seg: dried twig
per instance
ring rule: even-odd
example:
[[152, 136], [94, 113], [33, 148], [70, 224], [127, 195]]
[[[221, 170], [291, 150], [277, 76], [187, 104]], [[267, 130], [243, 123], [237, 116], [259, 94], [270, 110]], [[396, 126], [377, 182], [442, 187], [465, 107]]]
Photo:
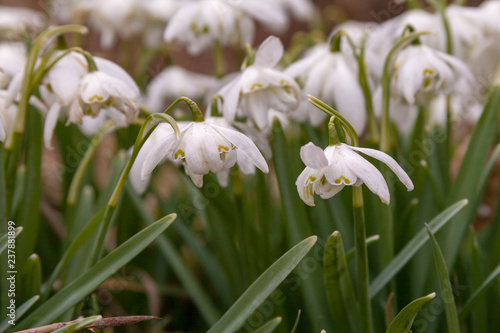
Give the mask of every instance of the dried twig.
[[[129, 325], [137, 323], [142, 321], [153, 320], [160, 320], [161, 318], [153, 316], [122, 316], [120, 317], [114, 317], [104, 318], [93, 323], [85, 327], [82, 331], [89, 331], [95, 329], [100, 329], [108, 327], [113, 327], [125, 325]], [[29, 329], [16, 332], [17, 333], [49, 333], [55, 330], [73, 323], [77, 320], [67, 322], [56, 323], [44, 326]]]

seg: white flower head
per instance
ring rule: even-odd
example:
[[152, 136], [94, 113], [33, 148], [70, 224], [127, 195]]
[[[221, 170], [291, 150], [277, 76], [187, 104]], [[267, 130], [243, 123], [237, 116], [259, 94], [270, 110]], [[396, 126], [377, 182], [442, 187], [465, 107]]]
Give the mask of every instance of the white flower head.
[[259, 129], [265, 129], [268, 123], [268, 112], [271, 108], [277, 111], [283, 112], [292, 111], [297, 108], [300, 100], [300, 88], [290, 75], [273, 68], [281, 58], [283, 54], [283, 46], [280, 40], [276, 37], [270, 36], [261, 44], [256, 53], [254, 64], [248, 67], [237, 77], [224, 86], [217, 94], [223, 98], [222, 113], [226, 120], [231, 122], [235, 119], [236, 115], [247, 117], [253, 121]]
[[242, 1], [220, 0], [199, 0], [185, 3], [173, 16], [166, 28], [164, 38], [167, 42], [178, 41], [186, 46], [189, 53], [195, 55], [212, 46], [217, 41], [224, 45], [238, 46], [242, 47], [247, 43], [252, 43], [255, 31], [255, 24], [252, 18], [275, 30], [283, 30], [286, 26], [288, 21], [282, 9], [274, 3], [266, 0], [248, 0]]
[[3, 70], [0, 70], [0, 89], [5, 89], [8, 85], [12, 78], [18, 73], [22, 72], [24, 68], [27, 56], [25, 44], [21, 42], [7, 42], [5, 43], [0, 43], [0, 68]]
[[17, 107], [13, 104], [6, 105], [5, 97], [7, 93], [5, 90], [0, 90], [0, 141], [3, 142], [14, 126], [14, 123], [17, 112]]
[[462, 86], [462, 80], [466, 80], [471, 85], [474, 80], [472, 74], [464, 62], [455, 57], [433, 49], [425, 45], [411, 45], [401, 51], [395, 60], [394, 67], [394, 73], [392, 83], [392, 92], [394, 95], [404, 99], [409, 104], [414, 104], [427, 105], [432, 99], [441, 94], [448, 95], [457, 90], [458, 86]]
[[49, 149], [53, 132], [62, 111], [67, 113], [67, 123], [81, 124], [84, 116], [98, 117], [102, 111], [106, 114], [95, 123], [89, 121], [83, 132], [91, 134], [97, 132], [99, 128], [92, 125], [100, 124], [107, 119], [112, 119], [117, 127], [123, 127], [134, 121], [137, 114], [140, 94], [139, 90], [133, 79], [122, 68], [110, 61], [102, 58], [93, 57], [98, 71], [88, 73], [87, 62], [81, 54], [71, 52], [54, 65], [44, 78], [40, 90], [42, 97], [46, 104], [50, 105], [44, 125], [44, 143]]
[[180, 96], [185, 96], [193, 100], [199, 100], [204, 98], [210, 90], [217, 86], [217, 81], [214, 77], [192, 72], [177, 66], [169, 66], [157, 75], [148, 85], [145, 104], [149, 111], [155, 113], [164, 111], [166, 106], [172, 102]]
[[342, 143], [335, 145], [328, 146], [324, 151], [313, 143], [309, 143], [302, 147], [300, 153], [301, 158], [306, 165], [304, 170], [299, 176], [296, 182], [299, 195], [307, 205], [314, 206], [314, 192], [324, 199], [331, 198], [346, 186], [360, 186], [364, 183], [372, 192], [379, 196], [383, 203], [389, 204], [390, 200], [390, 195], [387, 184], [383, 176], [378, 169], [357, 153], [359, 152], [379, 160], [388, 166], [396, 175], [409, 191], [413, 190], [413, 185], [410, 179], [406, 173], [397, 163], [393, 158], [382, 152], [373, 149], [354, 147]]
[[155, 167], [164, 159], [168, 158], [176, 162], [180, 162], [184, 165], [186, 172], [191, 178], [196, 186], [201, 187], [203, 184], [203, 175], [213, 172], [214, 174], [225, 173], [238, 161], [238, 153], [251, 160], [254, 165], [265, 173], [269, 171], [266, 161], [252, 141], [243, 134], [234, 130], [219, 126], [211, 122], [201, 121], [203, 122], [192, 122], [180, 130], [180, 135], [178, 139], [175, 133], [171, 133], [158, 140], [156, 144], [152, 147], [145, 158], [142, 168], [141, 176], [143, 180], [147, 178]]
[[[287, 68], [285, 72], [303, 83], [303, 91], [308, 94], [315, 96], [322, 100], [329, 105], [335, 105], [336, 109], [352, 124], [356, 132], [361, 133], [366, 125], [366, 115], [364, 98], [363, 93], [358, 81], [357, 74], [348, 63], [352, 60], [346, 56], [343, 52], [331, 52], [329, 44], [322, 44], [314, 48], [310, 53]], [[327, 116], [309, 103], [302, 103], [299, 110], [308, 114], [309, 121], [315, 126], [319, 125], [324, 119]]]

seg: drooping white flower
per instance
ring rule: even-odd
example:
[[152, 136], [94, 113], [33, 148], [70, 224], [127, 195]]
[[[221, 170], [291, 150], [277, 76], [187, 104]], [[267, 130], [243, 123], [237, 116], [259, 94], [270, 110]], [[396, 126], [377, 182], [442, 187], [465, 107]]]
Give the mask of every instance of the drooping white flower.
[[249, 118], [256, 124], [259, 129], [263, 129], [267, 126], [268, 120], [268, 112], [271, 108], [277, 111], [283, 112], [292, 111], [297, 108], [300, 100], [300, 88], [290, 75], [273, 68], [281, 58], [283, 53], [283, 46], [280, 40], [276, 37], [270, 36], [261, 44], [256, 53], [254, 64], [248, 67], [238, 76], [223, 87], [217, 94], [223, 97], [222, 113], [226, 120], [231, 122], [235, 119], [236, 115]]
[[214, 174], [224, 173], [237, 162], [238, 153], [247, 158], [258, 168], [267, 174], [269, 169], [265, 160], [253, 142], [243, 134], [234, 130], [219, 126], [210, 122], [205, 121], [201, 122], [192, 122], [183, 128], [178, 139], [175, 133], [168, 134], [159, 140], [150, 150], [145, 158], [142, 168], [142, 180], [146, 179], [151, 173], [154, 168], [165, 158], [169, 158], [175, 161], [180, 162], [184, 165], [186, 172], [191, 178], [196, 186], [201, 187], [203, 184], [203, 175], [213, 172]]
[[474, 82], [473, 76], [465, 63], [456, 57], [447, 54], [433, 49], [425, 45], [410, 45], [399, 53], [394, 63], [394, 71], [391, 91], [394, 95], [404, 99], [407, 103], [412, 104], [427, 105], [432, 99], [441, 94], [447, 95], [455, 91], [464, 79], [469, 85]]
[[0, 68], [3, 68], [0, 72], [0, 89], [5, 89], [8, 85], [11, 79], [17, 74], [21, 72], [24, 68], [26, 61], [27, 56], [26, 51], [25, 43], [19, 42], [9, 42], [5, 43], [0, 43]]
[[[303, 85], [303, 91], [308, 94], [315, 96], [330, 105], [335, 105], [336, 109], [352, 124], [357, 133], [361, 133], [366, 125], [366, 116], [364, 96], [357, 77], [357, 74], [348, 63], [351, 59], [347, 59], [345, 54], [341, 52], [332, 52], [328, 44], [323, 44], [315, 47], [310, 53], [287, 68], [285, 72], [291, 76], [299, 80]], [[306, 102], [301, 104], [301, 111], [308, 113], [310, 122], [315, 126], [318, 125], [327, 116], [309, 103]]]
[[22, 32], [26, 29], [42, 29], [46, 22], [46, 20], [42, 13], [26, 8], [7, 6], [0, 6], [0, 36], [4, 35], [9, 38], [15, 37], [20, 38]]
[[310, 21], [314, 16], [316, 10], [313, 3], [309, 0], [267, 0], [270, 1], [274, 1], [284, 8], [286, 10], [291, 12], [294, 17], [302, 21]]
[[5, 97], [7, 93], [5, 90], [0, 90], [0, 142], [4, 142], [5, 138], [14, 127], [14, 123], [17, 111], [17, 107], [14, 104], [6, 105]]
[[177, 66], [169, 66], [157, 75], [149, 84], [147, 88], [145, 104], [149, 111], [155, 113], [164, 111], [167, 106], [180, 96], [185, 96], [195, 101], [203, 99], [211, 89], [217, 85], [217, 81], [214, 77], [192, 72]]
[[350, 146], [342, 143], [329, 146], [323, 150], [311, 142], [301, 148], [300, 155], [306, 166], [304, 170], [299, 176], [296, 182], [299, 195], [304, 202], [310, 206], [314, 206], [314, 192], [324, 199], [331, 198], [346, 186], [360, 186], [364, 183], [373, 193], [379, 196], [383, 203], [389, 204], [390, 200], [390, 195], [387, 184], [383, 176], [378, 169], [360, 155], [359, 152], [379, 160], [388, 166], [396, 175], [409, 191], [413, 190], [413, 183], [406, 173], [397, 163], [393, 158], [386, 154], [377, 150]]
[[253, 18], [275, 31], [283, 31], [288, 21], [281, 8], [274, 3], [266, 0], [250, 0], [242, 1], [220, 0], [198, 0], [185, 3], [174, 15], [166, 27], [164, 37], [167, 42], [178, 41], [187, 47], [188, 52], [195, 55], [212, 46], [217, 41], [223, 45], [227, 45], [243, 47], [247, 43], [252, 43], [255, 32], [255, 24]]

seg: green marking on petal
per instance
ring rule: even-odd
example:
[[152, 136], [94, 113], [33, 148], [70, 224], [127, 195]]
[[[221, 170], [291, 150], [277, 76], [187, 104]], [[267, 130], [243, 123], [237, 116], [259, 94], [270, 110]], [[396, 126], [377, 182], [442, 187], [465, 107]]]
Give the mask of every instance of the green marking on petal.
[[254, 83], [251, 87], [250, 91], [251, 90], [253, 90], [257, 88], [262, 88], [262, 84], [258, 83]]
[[229, 150], [229, 148], [225, 146], [221, 145], [219, 145], [218, 148], [219, 153], [222, 153], [224, 150], [224, 152], [228, 152]]
[[340, 177], [334, 181], [336, 185], [337, 184], [341, 184], [342, 180], [343, 180], [346, 185], [352, 184], [351, 183], [351, 181], [345, 177], [343, 176]]
[[174, 156], [176, 161], [179, 157], [180, 156], [182, 158], [186, 157], [185, 156], [185, 152], [183, 150], [179, 149], [175, 154]]
[[104, 100], [104, 98], [100, 96], [95, 95], [93, 96], [88, 100], [91, 102], [93, 102], [95, 100], [100, 101]]

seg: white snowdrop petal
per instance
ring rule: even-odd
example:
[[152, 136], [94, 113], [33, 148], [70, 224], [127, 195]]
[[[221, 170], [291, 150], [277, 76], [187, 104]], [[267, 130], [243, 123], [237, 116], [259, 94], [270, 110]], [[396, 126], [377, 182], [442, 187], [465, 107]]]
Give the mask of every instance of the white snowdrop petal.
[[407, 187], [408, 191], [414, 190], [414, 186], [411, 180], [407, 174], [392, 157], [380, 151], [372, 149], [366, 148], [352, 147], [350, 146], [351, 149], [362, 153], [372, 157], [382, 162], [388, 166], [396, 175], [401, 182]]
[[[383, 176], [378, 169], [365, 159], [358, 154], [350, 150], [349, 158], [349, 162], [353, 170], [357, 175], [370, 190], [375, 194], [379, 196], [383, 203], [388, 204], [390, 203], [390, 195], [387, 184]], [[346, 148], [348, 149], [352, 147]]]
[[245, 135], [234, 130], [224, 128], [217, 125], [216, 129], [230, 142], [236, 147], [238, 153], [242, 153], [248, 157], [254, 164], [258, 168], [264, 173], [268, 173], [269, 169], [267, 163], [255, 144]]
[[48, 112], [45, 120], [44, 129], [44, 144], [48, 149], [52, 150], [53, 148], [51, 142], [54, 130], [56, 126], [59, 116], [61, 108], [60, 104], [56, 102], [54, 103], [53, 103]]
[[280, 39], [274, 36], [270, 36], [260, 45], [256, 53], [255, 57], [254, 66], [259, 67], [272, 67], [276, 65], [279, 61], [283, 55], [284, 49], [283, 45]]
[[175, 144], [177, 140], [175, 133], [166, 136], [160, 140], [154, 145], [150, 149], [144, 159], [141, 172], [141, 180], [143, 181], [147, 179], [155, 167], [166, 157], [169, 152], [171, 146]]
[[311, 142], [301, 147], [300, 152], [300, 156], [305, 165], [311, 168], [315, 169], [319, 169], [328, 166], [328, 161], [322, 149]]
[[310, 206], [315, 206], [314, 201], [313, 188], [313, 184], [307, 184], [307, 179], [309, 178], [311, 169], [307, 166], [298, 177], [296, 183], [297, 188], [299, 196], [302, 200], [305, 203]]

